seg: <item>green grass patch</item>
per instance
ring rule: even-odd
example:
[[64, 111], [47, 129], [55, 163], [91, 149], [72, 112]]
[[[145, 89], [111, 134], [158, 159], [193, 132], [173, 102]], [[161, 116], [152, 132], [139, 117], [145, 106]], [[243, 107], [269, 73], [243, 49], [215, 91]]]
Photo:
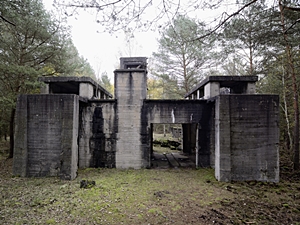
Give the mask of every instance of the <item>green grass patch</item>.
[[[285, 224], [300, 221], [299, 212], [300, 198], [298, 194], [300, 189], [299, 182], [283, 182], [277, 184], [237, 182], [229, 183], [216, 182], [213, 169], [182, 169], [146, 170], [86, 169], [79, 170], [78, 177], [72, 181], [63, 181], [56, 178], [30, 178], [12, 177], [10, 172], [0, 173], [0, 224], [143, 224], [213, 224], [213, 222], [221, 224], [230, 224], [232, 220], [237, 224], [247, 223], [255, 221], [256, 224]], [[94, 180], [96, 185], [89, 188], [80, 188], [80, 180]], [[2, 166], [11, 170], [11, 160], [0, 161]], [[280, 194], [276, 193], [280, 190]]]

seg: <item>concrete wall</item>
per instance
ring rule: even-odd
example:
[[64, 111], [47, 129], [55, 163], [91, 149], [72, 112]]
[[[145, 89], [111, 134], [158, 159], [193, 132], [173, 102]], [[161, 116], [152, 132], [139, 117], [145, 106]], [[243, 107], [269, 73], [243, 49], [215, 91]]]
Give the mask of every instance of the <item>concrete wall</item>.
[[94, 100], [87, 104], [82, 104], [80, 108], [79, 135], [79, 168], [94, 167], [101, 167], [114, 168], [115, 166], [116, 137], [117, 130], [115, 112], [116, 102], [113, 100]]
[[[28, 176], [59, 176], [63, 179], [72, 179], [76, 177], [77, 167], [114, 167], [123, 169], [132, 168], [138, 169], [151, 166], [151, 140], [152, 124], [157, 123], [182, 124], [184, 152], [194, 155], [198, 147], [198, 158], [199, 166], [208, 167], [215, 167], [215, 176], [220, 181], [243, 180], [253, 180], [279, 182], [279, 156], [278, 152], [279, 132], [279, 111], [278, 107], [279, 97], [272, 95], [222, 95], [206, 100], [146, 100], [147, 92], [147, 84], [146, 69], [121, 69], [115, 71], [115, 100], [99, 100], [83, 98], [73, 94], [31, 95], [23, 95], [18, 98], [16, 117], [14, 160], [13, 171], [15, 175]], [[79, 85], [72, 83], [66, 83], [71, 90]], [[249, 91], [253, 92], [254, 86], [249, 85]], [[89, 93], [87, 97], [91, 97], [91, 89], [87, 89]]]
[[148, 115], [148, 122], [151, 123], [198, 123], [201, 119], [204, 113], [206, 113], [206, 108], [212, 107], [208, 105], [206, 100], [189, 100], [191, 101], [183, 100], [146, 100], [144, 106], [144, 110]]
[[146, 99], [147, 83], [146, 70], [117, 70], [115, 73], [115, 97], [117, 101], [116, 111], [118, 132], [117, 131], [116, 154], [116, 168], [134, 168], [136, 169], [150, 166], [150, 155], [149, 144], [147, 138], [149, 138], [149, 130], [145, 116], [141, 111], [145, 97]]
[[[199, 166], [208, 167], [212, 165], [211, 162], [214, 157], [214, 135], [213, 131], [214, 123], [214, 102], [208, 102], [204, 100], [146, 100], [143, 107], [144, 114], [148, 116], [147, 120], [149, 124], [154, 123], [178, 123], [183, 124], [183, 151], [190, 154], [194, 154], [196, 146], [196, 139], [198, 139], [198, 152]], [[198, 129], [198, 138], [196, 138], [196, 133], [197, 133], [195, 129]]]
[[221, 181], [240, 180], [252, 180], [274, 182], [279, 182], [279, 121], [279, 109], [278, 107], [279, 97], [274, 95], [224, 95], [217, 97], [216, 106], [216, 145], [215, 174], [217, 179]]
[[16, 114], [15, 141], [14, 155], [13, 174], [23, 176], [59, 176], [63, 179], [73, 179], [76, 177], [78, 158], [78, 147], [77, 143], [78, 131], [79, 105], [78, 96], [74, 95], [21, 95], [18, 99]]

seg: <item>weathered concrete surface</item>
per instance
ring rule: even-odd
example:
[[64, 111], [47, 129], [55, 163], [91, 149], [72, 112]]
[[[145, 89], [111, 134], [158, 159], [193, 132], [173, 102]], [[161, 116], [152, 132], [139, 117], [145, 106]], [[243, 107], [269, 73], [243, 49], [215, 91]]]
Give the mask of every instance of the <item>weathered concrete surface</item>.
[[[205, 100], [145, 100], [143, 107], [143, 113], [147, 115], [147, 120], [149, 124], [154, 123], [178, 123], [182, 124], [183, 130], [183, 151], [188, 154], [196, 155], [196, 140], [198, 140], [198, 152], [199, 166], [206, 167], [211, 166], [211, 162], [214, 154], [214, 133], [212, 132], [214, 127], [214, 102]], [[198, 129], [198, 139], [196, 136], [196, 129]]]
[[146, 97], [147, 89], [147, 83], [146, 70], [115, 70], [115, 97], [117, 100], [116, 113], [117, 111], [117, 125], [118, 129], [116, 147], [116, 168], [126, 169], [129, 168], [133, 168], [137, 169], [150, 166], [150, 155], [148, 140], [143, 139], [144, 136], [149, 137], [147, 129], [147, 124], [141, 117], [146, 116], [141, 113], [143, 102]]
[[79, 136], [79, 168], [94, 167], [101, 167], [114, 168], [115, 166], [116, 137], [117, 130], [115, 113], [116, 101], [114, 100], [93, 100], [88, 104], [84, 104], [80, 107]]
[[143, 109], [148, 115], [148, 122], [151, 123], [197, 123], [201, 120], [203, 112], [205, 114], [205, 109], [209, 107], [206, 100], [188, 100], [190, 101], [184, 100], [146, 100]]
[[76, 178], [78, 158], [78, 147], [77, 143], [78, 131], [79, 103], [77, 95], [19, 95], [16, 113], [16, 119], [15, 142], [13, 172], [15, 175], [26, 176], [59, 176], [63, 179], [72, 179]]
[[274, 182], [279, 182], [279, 120], [279, 109], [278, 107], [279, 97], [274, 95], [222, 95], [217, 97], [216, 104], [216, 153], [215, 174], [217, 179], [221, 181], [240, 180], [252, 180]]
[[[123, 65], [120, 70], [115, 70], [115, 100], [107, 100], [112, 96], [88, 78], [42, 78], [48, 85], [43, 90], [53, 95], [28, 95], [19, 97], [16, 114], [16, 137], [14, 165], [14, 174], [24, 176], [59, 176], [63, 179], [75, 179], [78, 164], [81, 168], [89, 167], [130, 168], [138, 168], [151, 167], [152, 131], [154, 123], [177, 124], [182, 124], [183, 146], [183, 153], [188, 154], [194, 158], [194, 162], [198, 162], [198, 166], [215, 168], [215, 176], [220, 181], [243, 180], [253, 180], [279, 182], [279, 161], [278, 148], [279, 136], [278, 117], [278, 96], [270, 95], [253, 95], [257, 78], [253, 76], [243, 77], [230, 77], [216, 76], [208, 78], [189, 95], [196, 100], [146, 100], [147, 92], [147, 75], [145, 58], [122, 60]], [[229, 95], [218, 95], [222, 87], [230, 88]], [[204, 96], [215, 97], [203, 100], [196, 99]]]
[[92, 79], [89, 77], [74, 77], [70, 76], [64, 77], [57, 77], [51, 76], [49, 77], [41, 77], [40, 76], [39, 81], [46, 83], [41, 87], [41, 94], [75, 94], [85, 98], [92, 99], [90, 98], [101, 99], [107, 99], [112, 98], [112, 96], [109, 92], [96, 82]]
[[255, 83], [258, 79], [258, 77], [256, 76], [209, 76], [203, 80], [189, 92], [185, 95], [185, 98], [191, 99], [200, 98], [208, 99], [218, 95], [220, 94], [220, 88], [229, 88], [231, 94], [255, 94], [256, 89], [255, 87]]

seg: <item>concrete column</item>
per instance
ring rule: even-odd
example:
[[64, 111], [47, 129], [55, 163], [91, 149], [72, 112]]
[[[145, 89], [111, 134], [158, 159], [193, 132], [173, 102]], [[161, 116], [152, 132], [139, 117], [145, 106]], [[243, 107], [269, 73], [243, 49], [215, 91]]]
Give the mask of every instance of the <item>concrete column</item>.
[[191, 124], [182, 124], [182, 136], [183, 144], [182, 142], [183, 149], [183, 153], [190, 154], [192, 153], [191, 140], [190, 142], [191, 136], [191, 132], [190, 134], [191, 128]]
[[147, 95], [147, 83], [146, 70], [139, 70], [137, 71], [128, 69], [124, 70], [115, 70], [115, 97], [117, 100], [116, 113], [117, 111], [117, 125], [118, 129], [116, 147], [116, 168], [126, 169], [129, 168], [133, 168], [137, 169], [150, 166], [150, 156], [149, 147], [146, 143], [150, 141], [145, 137], [148, 137], [147, 120], [142, 113], [143, 102]]
[[93, 86], [89, 83], [80, 83], [79, 90], [79, 96], [84, 97], [90, 99], [92, 98], [94, 93], [93, 94], [94, 89], [93, 91]]
[[224, 181], [226, 182], [231, 181], [231, 136], [230, 123], [231, 125], [230, 116], [230, 100], [229, 95], [221, 95], [216, 99], [215, 108], [215, 176], [218, 181]]
[[28, 166], [27, 167], [28, 161], [28, 141], [27, 137], [28, 137], [27, 133], [28, 127], [28, 112], [27, 107], [28, 103], [27, 99], [27, 95], [20, 95], [18, 98], [16, 106], [15, 123], [15, 131], [14, 136], [15, 142], [14, 147], [13, 168], [13, 173], [14, 175], [18, 175], [23, 177], [27, 176]]
[[246, 93], [249, 94], [255, 94], [256, 92], [256, 87], [255, 83], [247, 83], [247, 88]]
[[208, 99], [219, 95], [220, 93], [220, 84], [217, 82], [210, 82], [206, 84], [204, 88], [204, 99]]
[[43, 94], [49, 94], [49, 84], [45, 83], [41, 86], [40, 91], [40, 93]]
[[200, 90], [197, 90], [197, 99], [200, 99]]

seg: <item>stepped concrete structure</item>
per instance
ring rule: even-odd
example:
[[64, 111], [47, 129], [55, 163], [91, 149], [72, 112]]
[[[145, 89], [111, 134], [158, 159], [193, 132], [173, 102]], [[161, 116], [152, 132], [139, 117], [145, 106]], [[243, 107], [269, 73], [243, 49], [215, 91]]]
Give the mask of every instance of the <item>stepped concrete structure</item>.
[[15, 141], [13, 171], [14, 175], [27, 177], [34, 176], [58, 176], [62, 179], [72, 179], [76, 178], [78, 168], [99, 167], [126, 169], [132, 168], [136, 169], [151, 168], [151, 161], [153, 154], [153, 148], [152, 144], [154, 124], [182, 124], [183, 153], [193, 157], [196, 167], [213, 167], [215, 171], [215, 176], [217, 180], [226, 182], [252, 180], [271, 182], [279, 182], [279, 97], [275, 95], [261, 95], [255, 93], [256, 76], [210, 76], [197, 85], [191, 92], [186, 94], [185, 99], [165, 100], [155, 100], [147, 99], [147, 63], [144, 57], [136, 58], [121, 58], [120, 69], [115, 70], [115, 88], [114, 99], [111, 94], [90, 78], [82, 77], [43, 77], [39, 80], [44, 83], [41, 89], [41, 94], [33, 95], [21, 95], [18, 99], [16, 113]]

